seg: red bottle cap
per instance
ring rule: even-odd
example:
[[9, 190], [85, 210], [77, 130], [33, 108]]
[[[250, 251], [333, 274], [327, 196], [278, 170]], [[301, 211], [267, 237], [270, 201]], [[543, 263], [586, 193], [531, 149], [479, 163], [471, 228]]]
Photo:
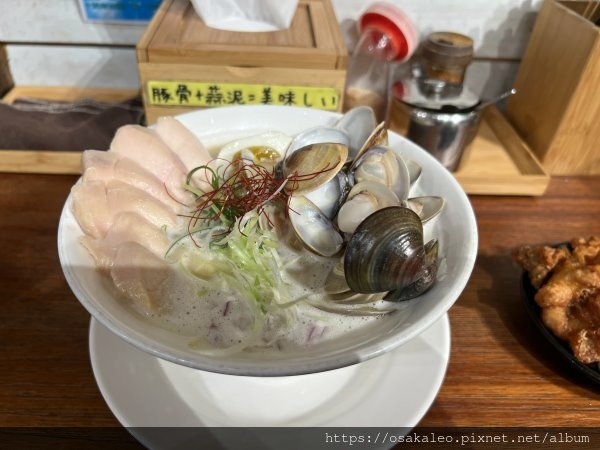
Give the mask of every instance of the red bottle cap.
[[404, 13], [392, 4], [383, 2], [375, 2], [366, 9], [359, 19], [358, 24], [359, 31], [361, 32], [368, 28], [374, 28], [389, 36], [391, 45], [394, 50], [395, 55], [393, 59], [397, 61], [405, 61], [409, 59], [417, 48], [418, 42], [418, 35], [413, 24]]

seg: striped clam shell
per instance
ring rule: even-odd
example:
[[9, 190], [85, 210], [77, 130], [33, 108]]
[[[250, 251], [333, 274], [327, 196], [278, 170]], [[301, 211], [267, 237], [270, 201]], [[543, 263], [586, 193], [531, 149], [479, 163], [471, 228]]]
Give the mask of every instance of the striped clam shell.
[[348, 242], [344, 259], [344, 273], [349, 287], [355, 292], [364, 293], [386, 292], [402, 289], [422, 277], [426, 266], [425, 261], [425, 249], [423, 239], [423, 228], [421, 220], [417, 214], [408, 208], [400, 206], [391, 206], [377, 211], [367, 217], [364, 221], [360, 223]]

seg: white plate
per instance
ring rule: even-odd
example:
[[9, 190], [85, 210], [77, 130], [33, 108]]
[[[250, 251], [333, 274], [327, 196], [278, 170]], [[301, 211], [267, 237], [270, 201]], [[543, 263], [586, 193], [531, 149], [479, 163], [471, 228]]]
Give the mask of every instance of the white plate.
[[[71, 196], [65, 203], [58, 230], [58, 251], [65, 277], [75, 295], [94, 318], [126, 341], [155, 356], [186, 366], [212, 372], [251, 376], [280, 376], [306, 374], [329, 370], [363, 362], [391, 351], [416, 337], [431, 326], [450, 309], [466, 285], [474, 265], [477, 251], [477, 225], [468, 197], [451, 174], [424, 150], [397, 134], [389, 132], [390, 145], [422, 166], [423, 172], [414, 190], [414, 195], [442, 195], [446, 201], [446, 207], [438, 217], [425, 226], [425, 239], [438, 238], [440, 265], [435, 285], [417, 299], [402, 303], [399, 313], [385, 316], [376, 322], [317, 345], [295, 348], [275, 355], [265, 352], [245, 352], [224, 356], [205, 355], [190, 347], [188, 337], [160, 328], [142, 316], [133, 313], [127, 303], [116, 298], [111, 290], [106, 289], [106, 280], [95, 269], [93, 260], [79, 241], [82, 234], [70, 208]], [[334, 124], [341, 115], [315, 109], [268, 106], [232, 106], [191, 112], [177, 117], [181, 122], [200, 137], [208, 147], [242, 136], [248, 136], [269, 129], [291, 134], [316, 126]]]
[[[428, 410], [436, 396], [444, 378], [450, 354], [450, 329], [448, 316], [444, 315], [432, 327], [402, 346], [381, 356], [359, 364], [326, 372], [288, 377], [247, 377], [206, 372], [171, 363], [139, 350], [124, 341], [92, 318], [90, 329], [90, 354], [96, 381], [105, 400], [120, 423], [125, 427], [196, 427], [287, 427], [414, 427]], [[139, 428], [134, 428], [132, 433], [150, 448], [164, 448], [164, 442], [150, 442]], [[181, 437], [192, 432], [192, 428], [181, 431]], [[154, 433], [153, 440], [160, 441], [162, 435]], [[169, 433], [169, 445], [173, 445], [173, 433]]]

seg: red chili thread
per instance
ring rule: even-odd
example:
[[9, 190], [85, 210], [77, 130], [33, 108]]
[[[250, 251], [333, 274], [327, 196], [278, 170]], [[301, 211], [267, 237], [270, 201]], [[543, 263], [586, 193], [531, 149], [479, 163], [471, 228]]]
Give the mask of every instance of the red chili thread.
[[232, 224], [246, 213], [255, 209], [259, 214], [265, 214], [270, 224], [271, 220], [265, 210], [266, 205], [270, 202], [280, 203], [287, 206], [292, 192], [298, 189], [300, 182], [312, 179], [335, 168], [335, 165], [326, 167], [316, 172], [301, 175], [296, 172], [284, 178], [277, 176], [275, 169], [271, 170], [247, 160], [243, 160], [238, 158], [221, 166], [215, 171], [208, 166], [204, 166], [194, 169], [188, 176], [188, 181], [194, 171], [204, 169], [206, 179], [214, 178], [211, 184], [219, 184], [216, 188], [197, 197], [195, 207], [189, 216], [188, 231], [194, 243], [198, 245], [193, 238], [193, 231], [200, 220], [219, 220], [223, 216]]

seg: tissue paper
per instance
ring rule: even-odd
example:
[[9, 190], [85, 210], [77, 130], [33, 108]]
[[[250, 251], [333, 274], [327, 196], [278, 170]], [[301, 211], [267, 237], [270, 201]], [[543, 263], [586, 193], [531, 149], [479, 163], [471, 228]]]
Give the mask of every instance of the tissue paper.
[[209, 27], [231, 31], [255, 32], [260, 31], [272, 31], [289, 28], [297, 6], [298, 0], [220, 0], [216, 2], [212, 0], [192, 0], [194, 9]]

